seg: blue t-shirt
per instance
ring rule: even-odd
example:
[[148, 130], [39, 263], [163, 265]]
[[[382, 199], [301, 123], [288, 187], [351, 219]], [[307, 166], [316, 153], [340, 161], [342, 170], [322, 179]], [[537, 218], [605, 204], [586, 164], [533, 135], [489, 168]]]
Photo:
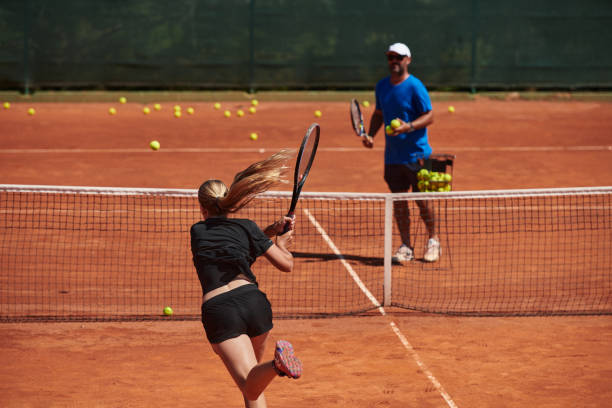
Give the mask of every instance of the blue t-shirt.
[[[412, 122], [422, 115], [432, 110], [431, 100], [425, 87], [421, 81], [411, 74], [407, 79], [396, 85], [391, 84], [390, 77], [384, 78], [378, 82], [375, 89], [376, 101], [376, 109], [383, 111], [384, 125], [388, 126], [393, 119], [398, 118], [406, 122]], [[385, 164], [401, 164], [414, 163], [420, 158], [428, 158], [432, 152], [428, 139], [427, 128], [422, 128], [409, 133], [405, 133], [394, 136], [385, 135], [386, 139], [385, 150]]]

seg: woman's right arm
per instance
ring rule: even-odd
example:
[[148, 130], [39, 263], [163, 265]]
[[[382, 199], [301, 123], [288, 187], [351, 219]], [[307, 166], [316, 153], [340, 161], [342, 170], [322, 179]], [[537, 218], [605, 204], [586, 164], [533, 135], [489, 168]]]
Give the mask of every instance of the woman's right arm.
[[276, 244], [273, 244], [264, 254], [267, 260], [271, 262], [275, 267], [284, 272], [291, 272], [293, 268], [293, 256], [289, 250], [287, 249], [291, 242], [294, 230], [289, 230], [289, 231], [276, 237]]

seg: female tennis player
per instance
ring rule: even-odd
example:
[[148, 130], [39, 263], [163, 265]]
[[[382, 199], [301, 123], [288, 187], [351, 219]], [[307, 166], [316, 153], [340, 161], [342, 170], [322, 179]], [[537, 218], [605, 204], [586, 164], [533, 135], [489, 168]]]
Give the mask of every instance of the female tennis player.
[[[248, 219], [228, 218], [227, 214], [235, 212], [247, 205], [256, 195], [267, 190], [273, 185], [282, 181], [287, 169], [285, 163], [290, 155], [287, 151], [281, 151], [237, 173], [229, 189], [220, 180], [208, 180], [199, 187], [198, 198], [203, 219], [191, 227], [191, 245], [194, 263], [203, 291], [202, 320], [207, 337], [215, 353], [219, 355], [243, 395], [246, 407], [267, 407], [263, 391], [276, 376], [299, 378], [302, 370], [301, 362], [294, 354], [292, 344], [283, 340], [277, 341], [273, 360], [262, 362], [266, 341], [273, 326], [271, 306], [264, 292], [258, 289], [256, 278], [250, 267], [258, 257], [262, 255], [281, 271], [290, 272], [293, 267], [293, 256], [287, 249], [293, 238], [294, 220], [289, 217], [282, 217], [262, 231], [254, 222]], [[291, 226], [288, 232], [281, 234], [287, 223]]]

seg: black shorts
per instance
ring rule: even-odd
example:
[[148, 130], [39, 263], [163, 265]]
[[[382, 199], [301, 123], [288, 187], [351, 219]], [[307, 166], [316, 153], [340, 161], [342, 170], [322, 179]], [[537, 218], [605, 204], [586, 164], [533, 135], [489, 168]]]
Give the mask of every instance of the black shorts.
[[417, 175], [418, 171], [423, 168], [423, 164], [416, 162], [417, 163], [403, 164], [397, 164], [385, 165], [384, 172], [384, 178], [389, 188], [392, 193], [406, 192], [412, 189], [413, 192], [419, 192]]
[[202, 304], [202, 322], [209, 342], [215, 344], [246, 334], [250, 337], [255, 337], [271, 330], [273, 326], [271, 305], [266, 296], [255, 284], [248, 284], [216, 296]]

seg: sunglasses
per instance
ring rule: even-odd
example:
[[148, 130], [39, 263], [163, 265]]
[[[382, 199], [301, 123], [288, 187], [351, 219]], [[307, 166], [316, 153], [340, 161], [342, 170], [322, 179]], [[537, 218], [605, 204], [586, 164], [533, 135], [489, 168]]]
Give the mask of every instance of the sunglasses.
[[388, 54], [387, 57], [388, 61], [399, 61], [403, 60], [404, 56], [403, 56], [396, 54]]

